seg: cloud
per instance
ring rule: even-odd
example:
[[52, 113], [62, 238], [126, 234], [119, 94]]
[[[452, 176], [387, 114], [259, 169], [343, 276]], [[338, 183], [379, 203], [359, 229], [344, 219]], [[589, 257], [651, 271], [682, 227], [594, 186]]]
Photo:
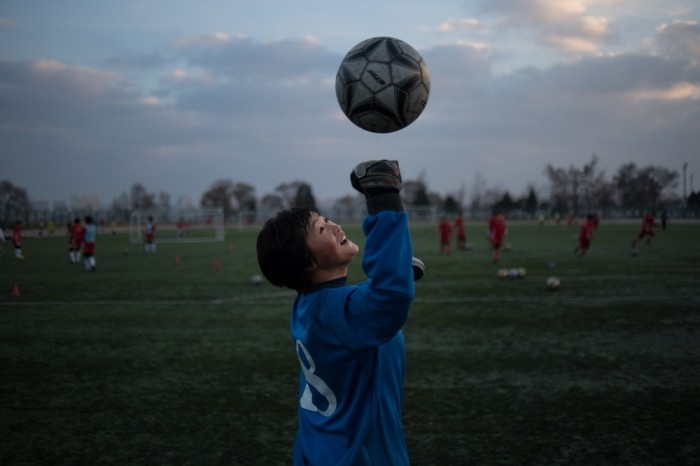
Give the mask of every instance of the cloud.
[[479, 20], [471, 18], [467, 18], [453, 19], [451, 18], [438, 25], [438, 32], [449, 33], [462, 30], [469, 30], [467, 31], [477, 30], [481, 28], [481, 24]]
[[[613, 170], [628, 162], [677, 166], [700, 148], [700, 102], [697, 97], [700, 70], [691, 54], [698, 25], [673, 22], [657, 30], [652, 49], [614, 55], [591, 55], [543, 69], [530, 67], [503, 74], [494, 73], [494, 52], [487, 47], [466, 43], [428, 47], [421, 51], [431, 70], [432, 92], [425, 113], [409, 128], [387, 136], [362, 132], [343, 117], [335, 100], [334, 77], [343, 54], [331, 52], [318, 40], [308, 36], [297, 40], [256, 41], [244, 36], [206, 36], [174, 42], [172, 48], [115, 59], [98, 67], [80, 67], [54, 60], [0, 61], [0, 154], [11, 154], [12, 163], [4, 165], [15, 184], [30, 187], [31, 196], [41, 196], [43, 185], [60, 192], [100, 193], [105, 203], [139, 181], [150, 190], [197, 198], [218, 178], [251, 183], [261, 197], [281, 183], [299, 180], [310, 182], [316, 195], [324, 198], [352, 192], [345, 180], [352, 165], [370, 157], [399, 157], [408, 180], [425, 171], [430, 189], [443, 193], [455, 190], [481, 172], [488, 182], [518, 194], [530, 183], [542, 183], [545, 164], [582, 165], [596, 151], [603, 167]], [[134, 86], [138, 70], [160, 76], [146, 88]], [[575, 8], [553, 14], [559, 19], [583, 14]]]
[[0, 27], [16, 26], [20, 23], [16, 20], [11, 18], [4, 17], [0, 17]]
[[696, 63], [700, 63], [700, 24], [696, 21], [691, 21], [677, 20], [669, 24], [663, 24], [657, 28], [656, 34], [652, 41], [651, 50], [656, 53], [666, 56], [677, 57], [684, 57]]
[[500, 17], [499, 27], [507, 29], [523, 29], [531, 32], [540, 44], [558, 51], [577, 55], [584, 54], [601, 54], [601, 47], [611, 36], [612, 23], [609, 18], [602, 16], [596, 16], [589, 13], [589, 7], [596, 1], [572, 0], [565, 1], [555, 0], [495, 0], [487, 2], [482, 5], [485, 11], [495, 13]]

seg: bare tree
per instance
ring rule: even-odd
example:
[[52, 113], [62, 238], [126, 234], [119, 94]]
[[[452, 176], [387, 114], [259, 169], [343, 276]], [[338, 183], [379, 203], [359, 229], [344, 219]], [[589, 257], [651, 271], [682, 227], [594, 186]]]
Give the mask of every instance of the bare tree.
[[230, 180], [219, 180], [212, 184], [212, 185], [202, 196], [200, 202], [200, 207], [220, 207], [223, 209], [225, 218], [228, 218], [235, 210], [232, 199], [235, 199], [234, 195], [233, 182]]
[[0, 182], [0, 208], [2, 210], [0, 219], [10, 220], [10, 216], [14, 216], [13, 221], [27, 216], [32, 207], [26, 189], [16, 186], [9, 181], [4, 180]]
[[123, 222], [128, 220], [131, 208], [129, 197], [126, 192], [122, 192], [122, 194], [118, 197], [113, 200], [110, 208], [110, 212], [112, 217], [120, 222]]
[[604, 171], [597, 169], [599, 159], [597, 155], [593, 154], [590, 161], [581, 168], [571, 165], [568, 169], [547, 165], [545, 171], [550, 183], [550, 197], [551, 203], [555, 208], [570, 211], [575, 217], [584, 208], [590, 211], [596, 207], [607, 190]]
[[311, 186], [307, 183], [301, 182], [298, 186], [297, 192], [295, 194], [293, 202], [293, 207], [307, 207], [313, 209], [317, 209], [315, 198]]
[[284, 209], [285, 207], [284, 199], [280, 195], [274, 194], [266, 194], [261, 200], [261, 204], [263, 208], [267, 211], [279, 211]]
[[297, 181], [289, 183], [283, 183], [277, 186], [275, 190], [279, 195], [283, 202], [284, 208], [287, 208], [293, 206], [294, 199], [301, 183], [302, 182]]
[[158, 195], [158, 207], [165, 210], [170, 210], [171, 205], [170, 204], [171, 199], [169, 194], [166, 192], [161, 191]]
[[652, 166], [639, 168], [633, 163], [628, 163], [619, 168], [613, 180], [618, 199], [621, 205], [626, 208], [656, 208], [662, 200], [665, 190], [676, 188], [679, 176], [678, 172], [672, 171], [665, 168]]
[[142, 209], [151, 209], [156, 206], [155, 195], [151, 193], [149, 193], [143, 185], [139, 183], [132, 184], [131, 193], [131, 206], [133, 210]]
[[255, 211], [257, 207], [255, 192], [255, 188], [251, 185], [246, 183], [238, 182], [233, 187], [233, 195], [238, 205], [239, 209], [250, 211]]
[[0, 182], [0, 205], [5, 211], [14, 210], [30, 210], [31, 204], [26, 189], [15, 185], [9, 181], [4, 180]]
[[364, 203], [362, 201], [358, 202], [363, 197], [350, 195], [346, 195], [335, 201], [333, 208], [335, 217], [340, 221], [344, 219], [353, 219], [358, 211], [360, 210], [360, 203]]

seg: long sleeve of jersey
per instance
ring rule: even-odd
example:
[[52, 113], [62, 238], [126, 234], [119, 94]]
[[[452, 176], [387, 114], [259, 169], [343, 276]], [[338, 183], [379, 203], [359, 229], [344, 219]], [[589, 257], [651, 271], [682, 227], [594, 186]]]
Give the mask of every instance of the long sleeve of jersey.
[[380, 210], [367, 216], [363, 224], [366, 239], [363, 254], [363, 270], [369, 279], [359, 284], [323, 289], [312, 293], [299, 295], [293, 307], [291, 322], [292, 335], [301, 367], [299, 391], [299, 428], [294, 446], [294, 465], [408, 465], [408, 456], [401, 425], [405, 352], [402, 328], [408, 317], [415, 290], [412, 267], [412, 247], [406, 212], [394, 210]]

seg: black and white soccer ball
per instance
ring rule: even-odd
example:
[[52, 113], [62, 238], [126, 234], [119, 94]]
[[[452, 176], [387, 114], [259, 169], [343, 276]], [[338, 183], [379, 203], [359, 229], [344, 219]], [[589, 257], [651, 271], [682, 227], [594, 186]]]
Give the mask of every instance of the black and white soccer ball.
[[546, 279], [546, 285], [549, 290], [557, 290], [560, 286], [561, 282], [559, 278], [554, 276], [551, 276]]
[[342, 60], [336, 76], [336, 94], [339, 105], [349, 120], [362, 129], [376, 133], [390, 133], [406, 127], [415, 121], [426, 107], [430, 91], [430, 77], [428, 67], [420, 54], [408, 44], [398, 39], [389, 37], [375, 37], [363, 41], [352, 48]]

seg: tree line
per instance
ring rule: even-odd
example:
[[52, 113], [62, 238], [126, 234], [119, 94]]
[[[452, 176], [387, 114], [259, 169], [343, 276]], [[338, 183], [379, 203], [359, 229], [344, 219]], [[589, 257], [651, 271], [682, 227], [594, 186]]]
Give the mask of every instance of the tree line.
[[[405, 180], [402, 194], [406, 206], [416, 209], [434, 209], [449, 214], [476, 212], [487, 208], [507, 213], [517, 211], [531, 215], [544, 213], [579, 216], [594, 212], [604, 215], [612, 209], [653, 210], [674, 206], [697, 214], [700, 209], [700, 193], [693, 192], [685, 199], [674, 194], [679, 178], [678, 172], [659, 166], [639, 166], [631, 162], [621, 166], [610, 178], [599, 166], [599, 157], [595, 154], [582, 166], [559, 167], [549, 164], [543, 169], [549, 185], [542, 192], [531, 184], [520, 197], [504, 189], [488, 188], [486, 181], [480, 174], [476, 173], [468, 201], [465, 185], [455, 192], [444, 195], [430, 191], [423, 172], [414, 180]], [[247, 183], [225, 179], [216, 181], [200, 196], [199, 207], [222, 207], [226, 218], [243, 213], [254, 213], [259, 210], [269, 212], [297, 206], [318, 207], [311, 185], [303, 180], [279, 184], [273, 192], [257, 197], [255, 187]], [[110, 218], [127, 219], [131, 211], [149, 209], [171, 209], [171, 198], [167, 192], [153, 193], [140, 183], [136, 184], [113, 200], [108, 210]], [[27, 190], [6, 180], [0, 182], [0, 213], [5, 223], [33, 209]], [[357, 195], [346, 195], [336, 200], [332, 209], [342, 212], [352, 212], [362, 208], [363, 202]]]

